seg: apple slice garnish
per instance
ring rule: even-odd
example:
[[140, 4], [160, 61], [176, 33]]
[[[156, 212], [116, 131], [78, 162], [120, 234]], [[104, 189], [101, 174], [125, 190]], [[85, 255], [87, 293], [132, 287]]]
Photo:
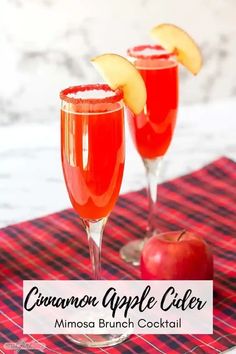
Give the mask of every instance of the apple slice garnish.
[[123, 98], [126, 105], [130, 108], [133, 113], [138, 114], [142, 111], [145, 105], [146, 101], [146, 89], [145, 84], [142, 77], [133, 64], [123, 57], [119, 55], [110, 53], [108, 54], [104, 54], [96, 57], [91, 60], [95, 67], [99, 72], [102, 76], [106, 83], [114, 90], [121, 89], [123, 93]]
[[200, 70], [202, 66], [202, 55], [200, 50], [195, 42], [187, 32], [180, 28], [174, 25], [170, 24], [161, 24], [156, 26], [152, 29], [150, 33], [152, 38], [164, 47], [168, 51], [175, 54], [178, 62], [184, 65], [192, 74], [196, 75]]

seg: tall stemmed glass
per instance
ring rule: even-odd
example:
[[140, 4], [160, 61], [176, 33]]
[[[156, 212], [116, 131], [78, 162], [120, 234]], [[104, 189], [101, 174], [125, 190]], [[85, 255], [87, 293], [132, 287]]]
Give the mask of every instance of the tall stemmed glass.
[[[79, 214], [88, 237], [94, 279], [101, 280], [101, 247], [103, 230], [109, 215], [118, 197], [123, 174], [125, 154], [124, 149], [124, 134], [122, 93], [118, 90], [113, 92], [107, 85], [97, 84], [72, 87], [65, 89], [60, 93], [61, 103], [61, 154], [64, 177], [71, 202], [74, 208]], [[105, 334], [107, 335], [69, 335], [70, 339], [81, 346], [90, 347], [99, 347], [115, 345], [125, 340], [127, 335]]]
[[149, 208], [148, 211], [148, 219], [146, 231], [142, 239], [129, 242], [120, 250], [121, 258], [134, 265], [138, 265], [140, 260], [140, 256], [144, 243], [154, 232], [159, 232], [156, 228], [156, 217], [157, 185], [161, 162], [171, 142], [176, 122], [176, 118], [178, 105], [178, 66], [173, 54], [167, 53], [161, 46], [155, 45], [144, 45], [134, 47], [128, 50], [129, 57], [142, 76], [145, 82], [147, 93], [147, 102], [142, 113], [138, 115], [134, 115], [131, 111], [128, 111], [128, 122], [132, 138], [136, 148], [143, 161], [147, 178], [147, 191]]

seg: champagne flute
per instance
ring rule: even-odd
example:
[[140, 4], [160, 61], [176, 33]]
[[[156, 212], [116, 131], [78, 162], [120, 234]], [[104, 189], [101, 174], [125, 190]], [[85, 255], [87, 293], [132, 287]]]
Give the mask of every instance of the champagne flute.
[[[64, 177], [71, 202], [74, 208], [78, 213], [87, 234], [94, 279], [101, 280], [101, 248], [103, 231], [108, 217], [118, 197], [123, 174], [125, 156], [124, 133], [122, 92], [118, 90], [114, 91], [104, 84], [96, 84], [70, 87], [60, 92], [61, 104], [61, 154]], [[98, 347], [111, 346], [122, 342], [129, 336], [125, 334], [111, 334], [91, 335], [77, 334], [68, 336], [69, 339], [83, 347]]]
[[136, 115], [128, 109], [128, 122], [132, 138], [135, 146], [142, 159], [145, 168], [147, 180], [148, 212], [147, 228], [143, 238], [139, 240], [132, 241], [121, 248], [120, 253], [122, 259], [134, 265], [139, 265], [141, 252], [145, 242], [154, 232], [158, 232], [156, 224], [156, 212], [157, 194], [158, 178], [160, 171], [161, 162], [171, 142], [173, 136], [176, 120], [178, 105], [178, 64], [173, 53], [168, 53], [160, 45], [142, 45], [128, 49], [129, 58], [141, 74], [146, 86], [147, 96], [146, 105], [141, 113]]

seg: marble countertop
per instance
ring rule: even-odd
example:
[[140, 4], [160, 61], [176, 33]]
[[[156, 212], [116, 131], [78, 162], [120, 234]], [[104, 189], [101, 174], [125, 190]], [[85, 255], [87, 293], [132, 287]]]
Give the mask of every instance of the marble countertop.
[[[0, 227], [57, 211], [70, 206], [70, 204], [63, 179], [60, 158], [60, 137], [59, 118], [57, 122], [23, 123], [0, 127]], [[236, 160], [236, 103], [233, 99], [221, 102], [180, 107], [177, 125], [172, 144], [164, 160], [160, 180], [164, 181], [190, 172], [219, 157], [224, 155]], [[121, 193], [138, 189], [145, 186], [145, 179], [144, 170], [141, 160], [135, 150], [130, 137], [127, 131], [126, 156], [126, 166], [122, 186]]]

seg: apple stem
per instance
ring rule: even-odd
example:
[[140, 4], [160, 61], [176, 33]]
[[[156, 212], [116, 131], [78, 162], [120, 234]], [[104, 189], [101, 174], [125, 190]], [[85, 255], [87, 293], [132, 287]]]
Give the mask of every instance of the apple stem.
[[177, 242], [180, 241], [180, 240], [185, 233], [186, 233], [186, 230], [183, 230], [178, 237]]

